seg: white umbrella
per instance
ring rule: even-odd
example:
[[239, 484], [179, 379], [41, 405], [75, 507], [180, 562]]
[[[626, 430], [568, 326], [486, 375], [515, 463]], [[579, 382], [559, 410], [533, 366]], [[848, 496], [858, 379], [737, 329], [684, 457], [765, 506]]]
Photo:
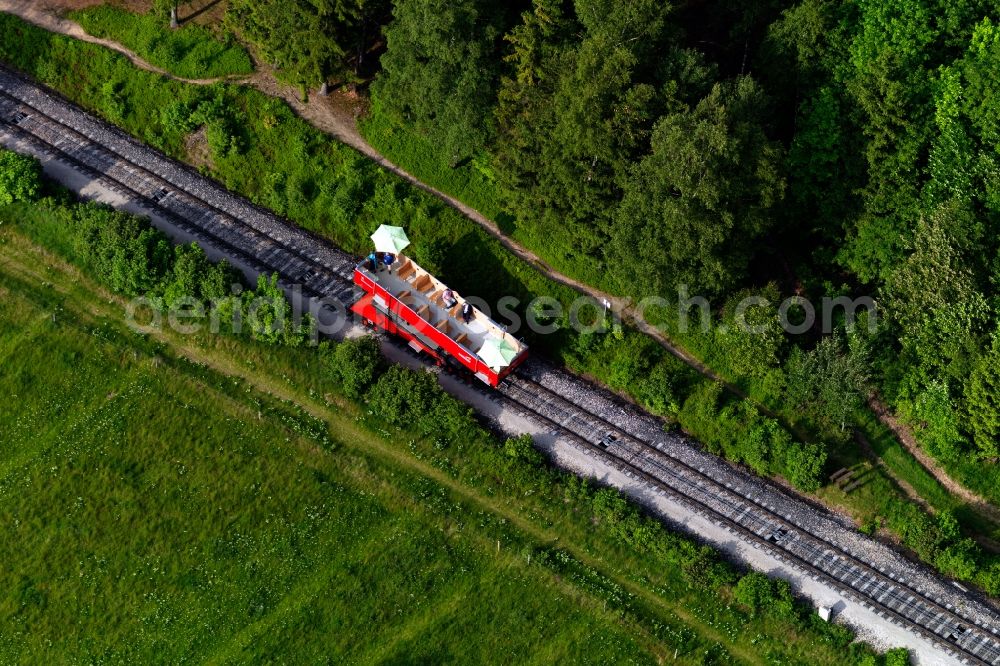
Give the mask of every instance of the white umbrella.
[[397, 254], [403, 249], [408, 246], [410, 242], [404, 230], [400, 227], [382, 224], [371, 236], [371, 239], [374, 243], [376, 251]]
[[500, 339], [492, 337], [488, 337], [479, 351], [478, 355], [489, 367], [497, 369], [508, 366], [517, 354], [517, 350], [508, 342], [504, 339]]

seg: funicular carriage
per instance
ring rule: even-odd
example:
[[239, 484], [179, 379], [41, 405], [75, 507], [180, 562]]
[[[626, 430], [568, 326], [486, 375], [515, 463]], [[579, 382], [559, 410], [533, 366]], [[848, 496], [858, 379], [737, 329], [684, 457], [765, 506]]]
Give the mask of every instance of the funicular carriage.
[[356, 265], [353, 276], [354, 282], [364, 293], [352, 307], [352, 311], [369, 323], [406, 340], [413, 349], [426, 353], [442, 364], [464, 368], [485, 383], [495, 387], [527, 357], [527, 346], [469, 303], [471, 310], [466, 319], [463, 315], [464, 298], [455, 294], [456, 303], [449, 308], [443, 300], [448, 287], [409, 258], [399, 254], [409, 243], [401, 229], [384, 225], [372, 236], [379, 258], [386, 252], [396, 258], [390, 265], [366, 259]]

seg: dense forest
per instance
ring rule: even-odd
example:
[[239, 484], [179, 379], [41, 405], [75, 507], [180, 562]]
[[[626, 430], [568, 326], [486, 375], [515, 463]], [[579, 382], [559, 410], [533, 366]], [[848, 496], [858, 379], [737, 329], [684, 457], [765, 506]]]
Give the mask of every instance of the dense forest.
[[[542, 0], [507, 4], [481, 0], [330, 0], [300, 4], [235, 0], [230, 11], [247, 37], [294, 81], [311, 86], [332, 80], [357, 83], [367, 68], [375, 73], [370, 95], [382, 111], [422, 132], [456, 166], [472, 162], [498, 184], [512, 223], [585, 279], [627, 296], [674, 295], [679, 285], [723, 303], [749, 291], [809, 296], [872, 295], [882, 308], [877, 332], [815, 349], [818, 335], [758, 339], [757, 364], [785, 367], [788, 383], [822, 365], [831, 382], [875, 390], [913, 425], [921, 442], [943, 461], [971, 455], [993, 462], [1000, 439], [1000, 334], [998, 327], [1000, 188], [1000, 114], [994, 101], [1000, 54], [1000, 19], [992, 2], [923, 0], [682, 3]], [[823, 386], [797, 386], [786, 394], [805, 402]]]

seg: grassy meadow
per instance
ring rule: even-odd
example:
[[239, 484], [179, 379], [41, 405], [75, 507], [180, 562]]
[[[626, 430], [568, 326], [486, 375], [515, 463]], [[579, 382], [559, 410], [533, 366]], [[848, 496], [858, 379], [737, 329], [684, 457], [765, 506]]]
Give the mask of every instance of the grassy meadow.
[[211, 662], [281, 661], [420, 662], [464, 659], [475, 663], [574, 660], [651, 662], [660, 649], [575, 587], [530, 567], [516, 552], [496, 549], [494, 531], [447, 501], [430, 505], [422, 495], [441, 492], [432, 482], [347, 448], [362, 446], [373, 434], [288, 425], [309, 418], [256, 391], [176, 357], [158, 344], [122, 331], [116, 322], [78, 310], [57, 292], [7, 271], [6, 259], [0, 285], [0, 389], [7, 398], [0, 410], [0, 520], [6, 536], [1, 540], [0, 661]]

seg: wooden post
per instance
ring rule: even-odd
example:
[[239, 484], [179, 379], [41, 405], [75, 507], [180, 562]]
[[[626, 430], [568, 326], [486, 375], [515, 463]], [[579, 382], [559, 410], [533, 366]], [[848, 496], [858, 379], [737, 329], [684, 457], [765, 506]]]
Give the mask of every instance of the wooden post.
[[170, 14], [170, 29], [176, 29], [179, 27], [177, 15], [177, 4], [175, 3], [171, 5]]

